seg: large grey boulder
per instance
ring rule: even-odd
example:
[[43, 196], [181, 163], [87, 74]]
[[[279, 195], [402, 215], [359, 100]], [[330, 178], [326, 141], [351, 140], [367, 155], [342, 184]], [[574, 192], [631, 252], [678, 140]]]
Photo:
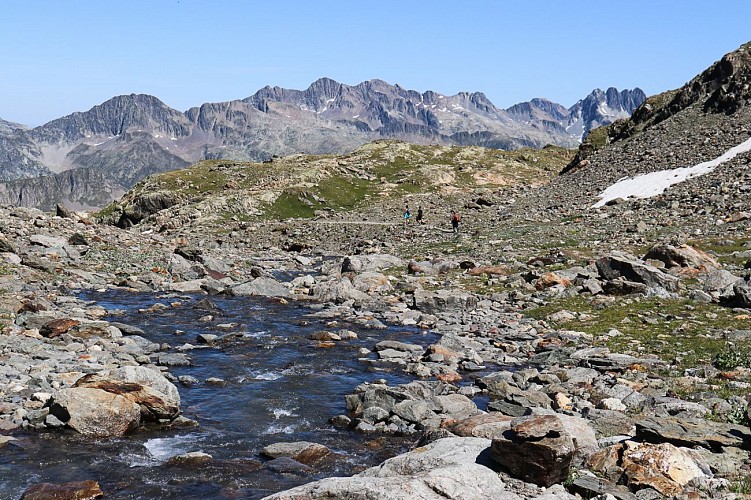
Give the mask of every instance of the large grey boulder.
[[96, 388], [77, 387], [62, 389], [53, 395], [50, 406], [50, 413], [76, 431], [86, 436], [95, 437], [119, 437], [139, 426], [141, 413], [139, 405], [120, 395], [115, 394]]
[[597, 260], [595, 264], [602, 279], [609, 281], [623, 280], [644, 285], [649, 293], [664, 296], [671, 292], [677, 292], [680, 284], [680, 279], [664, 272], [659, 269], [623, 252], [614, 251], [610, 254]]
[[136, 382], [150, 387], [163, 394], [172, 401], [180, 405], [180, 396], [177, 387], [173, 384], [163, 375], [161, 371], [143, 366], [123, 366], [113, 371], [111, 375], [116, 379], [128, 382]]
[[733, 285], [743, 279], [722, 268], [718, 270], [714, 270], [700, 278], [703, 284], [703, 290], [711, 295], [713, 299], [721, 301], [732, 299], [734, 295]]
[[366, 293], [356, 289], [348, 278], [342, 278], [329, 281], [321, 282], [314, 285], [312, 289], [312, 298], [320, 302], [335, 303], [339, 304], [350, 301], [357, 303], [367, 302], [372, 300], [370, 296]]
[[86, 376], [77, 381], [75, 387], [83, 387], [100, 389], [112, 394], [119, 395], [139, 405], [143, 421], [157, 421], [167, 419], [174, 419], [180, 412], [180, 402], [179, 397], [174, 399], [147, 385], [135, 382], [126, 382], [114, 379]]
[[485, 450], [490, 446], [490, 440], [479, 438], [445, 438], [433, 442], [426, 446], [388, 460], [379, 466], [374, 467], [352, 477], [340, 477], [328, 478], [274, 494], [265, 498], [278, 500], [292, 498], [356, 500], [362, 499], [375, 500], [444, 500], [448, 499], [477, 500], [492, 498], [499, 500], [516, 500], [522, 498], [507, 490], [496, 472], [486, 466]]
[[381, 273], [369, 271], [367, 271], [357, 275], [352, 279], [352, 283], [355, 288], [366, 293], [380, 293], [389, 291], [393, 288], [388, 278]]
[[236, 296], [254, 296], [277, 297], [288, 297], [292, 294], [289, 289], [281, 283], [272, 278], [261, 276], [249, 282], [240, 284], [231, 288], [230, 293]]
[[747, 281], [741, 280], [735, 282], [732, 289], [732, 295], [730, 295], [726, 298], [721, 299], [722, 304], [738, 307], [747, 308], [751, 308], [751, 287]]
[[460, 291], [440, 290], [436, 291], [416, 290], [414, 293], [414, 302], [413, 307], [421, 312], [429, 314], [435, 314], [448, 312], [453, 313], [473, 310], [477, 307], [478, 301], [476, 296], [468, 292]]
[[644, 260], [651, 259], [663, 262], [667, 268], [679, 268], [701, 272], [708, 272], [708, 271], [721, 268], [721, 265], [710, 255], [702, 251], [685, 244], [677, 246], [666, 244], [656, 244], [644, 256]]
[[345, 256], [340, 267], [342, 273], [352, 272], [356, 273], [367, 272], [375, 272], [390, 268], [401, 267], [404, 265], [403, 260], [395, 256], [388, 254], [372, 254], [368, 255]]

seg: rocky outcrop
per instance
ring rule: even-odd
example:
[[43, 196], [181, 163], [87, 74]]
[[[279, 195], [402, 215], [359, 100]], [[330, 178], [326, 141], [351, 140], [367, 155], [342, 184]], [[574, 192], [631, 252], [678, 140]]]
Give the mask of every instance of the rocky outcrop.
[[123, 228], [127, 228], [139, 222], [148, 216], [170, 207], [178, 203], [179, 199], [174, 193], [168, 192], [147, 192], [122, 201], [112, 218], [117, 217], [116, 226]]
[[330, 478], [308, 484], [266, 497], [267, 499], [302, 498], [321, 499], [325, 498], [354, 499], [368, 498], [373, 500], [412, 499], [418, 498], [427, 500], [450, 499], [461, 499], [465, 500], [493, 498], [504, 500], [520, 499], [517, 495], [507, 490], [504, 483], [492, 469], [484, 454], [490, 444], [490, 440], [479, 438], [446, 438], [434, 442], [424, 447], [388, 460], [379, 466], [367, 470], [350, 478]]

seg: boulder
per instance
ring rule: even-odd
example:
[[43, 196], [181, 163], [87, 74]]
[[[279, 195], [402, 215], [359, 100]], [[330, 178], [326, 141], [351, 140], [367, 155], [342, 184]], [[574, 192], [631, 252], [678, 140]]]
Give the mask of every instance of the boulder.
[[664, 295], [668, 292], [678, 292], [680, 279], [670, 275], [626, 253], [616, 251], [605, 257], [598, 259], [595, 263], [601, 278], [607, 281], [613, 281], [621, 278], [626, 281], [644, 285], [653, 294]]
[[651, 259], [663, 262], [668, 269], [679, 267], [684, 274], [687, 271], [702, 272], [706, 272], [723, 267], [716, 260], [707, 253], [685, 244], [677, 246], [666, 244], [657, 244], [647, 251], [643, 258], [644, 260]]
[[90, 244], [88, 240], [80, 233], [76, 232], [71, 235], [68, 239], [68, 244], [75, 246], [89, 246]]
[[166, 463], [167, 466], [194, 467], [202, 467], [212, 462], [213, 458], [211, 455], [203, 452], [188, 452], [171, 457]]
[[243, 283], [235, 286], [230, 289], [230, 294], [237, 296], [255, 296], [278, 297], [288, 297], [292, 294], [287, 287], [273, 278], [261, 276], [249, 282]]
[[543, 486], [550, 486], [566, 479], [571, 466], [579, 467], [586, 459], [599, 449], [594, 431], [584, 419], [558, 414], [551, 415], [536, 415], [520, 417], [511, 421], [510, 429], [492, 440], [491, 453], [494, 460], [517, 478]]
[[53, 395], [50, 406], [50, 413], [70, 427], [81, 434], [92, 437], [120, 437], [129, 431], [137, 428], [140, 423], [141, 412], [139, 405], [120, 395], [114, 394], [97, 388], [75, 387], [60, 390]]
[[312, 289], [312, 299], [323, 302], [340, 304], [351, 300], [357, 303], [367, 302], [371, 301], [371, 297], [366, 293], [356, 289], [348, 278], [344, 278], [316, 283]]
[[624, 487], [603, 479], [591, 476], [580, 475], [576, 477], [569, 487], [569, 491], [578, 494], [583, 498], [608, 498], [613, 497], [617, 500], [638, 500], [637, 496], [630, 492]]
[[283, 457], [287, 457], [306, 465], [311, 465], [319, 461], [330, 454], [332, 452], [325, 446], [320, 444], [302, 441], [297, 442], [285, 442], [277, 443], [264, 447], [260, 454], [273, 459]]
[[10, 253], [17, 254], [18, 250], [16, 246], [11, 242], [3, 236], [0, 235], [0, 253]]
[[401, 267], [404, 265], [403, 260], [395, 256], [388, 254], [370, 254], [368, 255], [348, 256], [344, 258], [341, 267], [341, 273], [352, 272], [358, 273], [370, 271], [375, 272], [390, 268]]
[[370, 500], [445, 500], [449, 499], [474, 500], [484, 500], [490, 498], [501, 500], [522, 500], [519, 496], [507, 490], [496, 472], [487, 466], [486, 451], [491, 442], [487, 439], [475, 438], [443, 438], [387, 461], [352, 477], [332, 477], [273, 494], [266, 498], [278, 500], [292, 498], [353, 500], [366, 498]]
[[308, 339], [312, 340], [321, 341], [340, 341], [341, 337], [337, 334], [329, 331], [318, 331], [308, 335]]
[[724, 305], [746, 308], [751, 308], [751, 287], [747, 281], [740, 280], [733, 283], [732, 295], [728, 294], [727, 298], [721, 298], [721, 303]]
[[439, 260], [432, 261], [410, 261], [407, 266], [407, 271], [410, 274], [425, 275], [436, 275], [444, 273], [457, 268], [458, 264], [454, 262]]
[[473, 416], [459, 421], [449, 428], [452, 433], [462, 437], [480, 437], [489, 439], [493, 439], [500, 436], [511, 427], [511, 422], [515, 418], [496, 412], [490, 412]]
[[627, 479], [627, 483], [632, 489], [652, 488], [663, 495], [672, 497], [681, 493], [686, 485], [697, 479], [712, 477], [710, 469], [688, 450], [679, 448], [669, 443], [654, 444], [644, 443], [635, 443], [627, 441], [624, 447], [621, 466]]
[[88, 500], [104, 497], [104, 493], [101, 488], [98, 482], [91, 480], [63, 483], [41, 483], [30, 486], [22, 495], [21, 500]]
[[138, 223], [143, 219], [150, 215], [177, 204], [180, 200], [176, 193], [158, 192], [148, 192], [138, 195], [128, 202], [122, 208], [120, 219], [116, 223], [117, 227], [126, 228]]
[[734, 294], [733, 285], [743, 279], [723, 269], [718, 269], [710, 272], [700, 278], [703, 284], [703, 291], [708, 293], [716, 300], [724, 301], [733, 299]]
[[538, 290], [542, 290], [556, 285], [560, 285], [566, 288], [571, 286], [571, 281], [553, 272], [549, 272], [542, 275], [535, 283], [535, 288]]
[[414, 300], [413, 307], [421, 312], [428, 314], [448, 313], [452, 313], [475, 310], [479, 301], [475, 295], [462, 291], [458, 291], [440, 290], [436, 291], [416, 290], [414, 293]]
[[41, 246], [47, 248], [57, 248], [59, 249], [65, 246], [67, 242], [64, 238], [40, 234], [34, 234], [29, 237], [29, 242], [33, 245]]
[[91, 376], [85, 376], [76, 382], [75, 387], [84, 387], [100, 389], [112, 394], [120, 395], [140, 406], [142, 421], [158, 421], [162, 419], [173, 419], [178, 416], [180, 410], [179, 397], [175, 400], [153, 388], [139, 383], [108, 379], [98, 380]]
[[206, 282], [206, 279], [192, 279], [194, 280], [180, 281], [173, 282], [168, 285], [169, 290], [180, 293], [189, 293], [194, 294], [203, 292], [203, 288]]
[[69, 318], [62, 318], [47, 322], [39, 329], [39, 333], [44, 337], [50, 338], [54, 338], [67, 332], [72, 328], [81, 324], [80, 321]]
[[379, 293], [388, 291], [392, 289], [391, 283], [386, 276], [378, 272], [367, 271], [355, 276], [352, 281], [353, 286], [358, 290], [367, 293]]
[[568, 475], [575, 451], [575, 447], [572, 437], [563, 429], [563, 425], [555, 415], [523, 417], [512, 421], [510, 429], [497, 438], [493, 439], [491, 447], [491, 457], [514, 477], [546, 487], [562, 482]]

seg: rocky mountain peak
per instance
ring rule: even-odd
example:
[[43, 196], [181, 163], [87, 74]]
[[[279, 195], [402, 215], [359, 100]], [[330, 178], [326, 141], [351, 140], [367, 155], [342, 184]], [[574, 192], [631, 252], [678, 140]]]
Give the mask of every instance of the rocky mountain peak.
[[19, 130], [26, 130], [27, 128], [26, 126], [16, 123], [4, 120], [0, 117], [0, 135], [11, 134]]
[[142, 94], [130, 94], [117, 96], [84, 112], [79, 112], [54, 120], [31, 131], [32, 136], [36, 139], [48, 142], [75, 141], [94, 136], [114, 137], [131, 130], [145, 130], [175, 136], [184, 136], [189, 133], [188, 122], [183, 114], [171, 108], [154, 96]]
[[305, 92], [311, 96], [321, 99], [326, 99], [335, 98], [340, 92], [342, 84], [332, 79], [325, 77], [323, 77], [312, 83]]
[[619, 92], [616, 88], [611, 87], [604, 91], [596, 89], [586, 97], [569, 108], [568, 121], [566, 128], [569, 133], [582, 139], [592, 130], [601, 126], [610, 124], [620, 119], [630, 117], [636, 108], [648, 98], [640, 88], [628, 89]]

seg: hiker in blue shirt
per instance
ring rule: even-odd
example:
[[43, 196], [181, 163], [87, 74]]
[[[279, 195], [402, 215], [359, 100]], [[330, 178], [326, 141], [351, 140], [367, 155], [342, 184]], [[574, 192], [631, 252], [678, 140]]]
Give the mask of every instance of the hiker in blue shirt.
[[406, 224], [411, 217], [411, 212], [408, 205], [407, 204], [405, 211], [403, 215], [405, 224]]

